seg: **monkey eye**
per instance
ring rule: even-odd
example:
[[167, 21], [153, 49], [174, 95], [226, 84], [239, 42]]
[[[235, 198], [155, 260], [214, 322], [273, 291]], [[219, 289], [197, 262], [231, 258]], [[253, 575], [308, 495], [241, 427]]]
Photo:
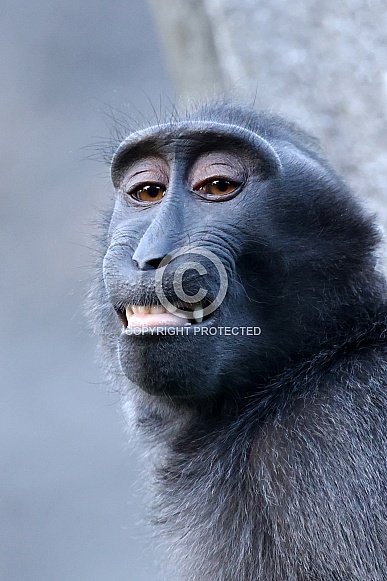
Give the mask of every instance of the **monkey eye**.
[[156, 202], [160, 200], [164, 197], [166, 189], [163, 185], [152, 183], [144, 184], [129, 192], [130, 196], [134, 199], [138, 201], [149, 203]]
[[230, 180], [225, 178], [218, 177], [216, 178], [212, 178], [203, 182], [193, 189], [204, 197], [213, 197], [220, 198], [224, 196], [229, 197], [237, 191], [241, 184], [238, 182]]

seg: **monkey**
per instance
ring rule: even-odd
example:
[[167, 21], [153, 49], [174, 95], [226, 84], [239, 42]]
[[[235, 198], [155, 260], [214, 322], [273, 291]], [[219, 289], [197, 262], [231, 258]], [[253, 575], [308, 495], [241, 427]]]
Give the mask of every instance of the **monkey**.
[[216, 101], [200, 105], [196, 110], [131, 133], [119, 144], [110, 164], [115, 201], [103, 226], [102, 251], [90, 294], [90, 313], [102, 350], [107, 373], [122, 396], [125, 417], [145, 449], [152, 483], [151, 520], [157, 539], [164, 539], [168, 578], [197, 581], [386, 581], [386, 396], [387, 336], [386, 281], [380, 265], [381, 230], [375, 219], [325, 158], [316, 139], [295, 124], [275, 115], [232, 102]]

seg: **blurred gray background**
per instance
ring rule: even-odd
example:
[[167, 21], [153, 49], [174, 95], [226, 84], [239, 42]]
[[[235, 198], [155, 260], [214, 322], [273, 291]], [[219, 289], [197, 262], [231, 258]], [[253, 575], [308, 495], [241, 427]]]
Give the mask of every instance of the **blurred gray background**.
[[324, 149], [370, 208], [377, 209], [385, 226], [387, 222], [387, 32], [386, 0], [315, 0], [291, 3], [287, 0], [144, 0], [22, 1], [0, 0], [0, 101], [1, 177], [0, 188], [1, 286], [0, 499], [0, 581], [160, 581], [150, 542], [146, 540], [136, 455], [127, 442], [117, 396], [109, 392], [94, 358], [95, 342], [87, 330], [83, 304], [95, 244], [92, 238], [100, 210], [110, 206], [112, 193], [108, 166], [89, 159], [108, 138], [113, 121], [103, 113], [115, 108], [139, 119], [153, 119], [152, 104], [158, 109], [160, 101], [176, 100], [174, 86], [183, 103], [220, 93], [230, 94], [296, 119], [321, 138]]

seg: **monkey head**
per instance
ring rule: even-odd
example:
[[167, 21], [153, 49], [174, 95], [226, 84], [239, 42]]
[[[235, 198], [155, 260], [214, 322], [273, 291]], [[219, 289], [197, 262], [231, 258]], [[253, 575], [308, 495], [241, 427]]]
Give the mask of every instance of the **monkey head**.
[[120, 144], [112, 160], [111, 173], [117, 196], [106, 233], [96, 318], [100, 318], [99, 331], [127, 380], [147, 392], [182, 404], [215, 399], [229, 392], [235, 397], [253, 392], [286, 366], [288, 362], [319, 348], [337, 333], [337, 318], [342, 320], [342, 332], [355, 314], [359, 288], [375, 269], [374, 248], [379, 237], [378, 232], [345, 185], [320, 154], [313, 139], [293, 125], [279, 118], [237, 107], [213, 105], [202, 108], [195, 116], [134, 132]]

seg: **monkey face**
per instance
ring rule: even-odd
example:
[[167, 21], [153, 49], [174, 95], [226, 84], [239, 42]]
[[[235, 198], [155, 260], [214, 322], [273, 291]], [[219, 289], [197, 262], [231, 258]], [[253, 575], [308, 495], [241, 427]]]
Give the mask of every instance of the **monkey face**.
[[[110, 222], [103, 268], [103, 280], [106, 308], [116, 314], [106, 319], [113, 353], [117, 354], [122, 371], [130, 381], [151, 394], [171, 398], [177, 402], [212, 399], [228, 391], [243, 393], [263, 384], [296, 353], [313, 348], [318, 331], [329, 335], [329, 327], [318, 328], [324, 306], [324, 292], [329, 292], [326, 276], [327, 268], [344, 283], [350, 275], [350, 264], [343, 260], [349, 246], [363, 231], [361, 212], [348, 197], [332, 170], [314, 154], [300, 149], [291, 133], [268, 126], [256, 131], [237, 125], [215, 121], [190, 121], [151, 128], [132, 135], [120, 145], [112, 161], [112, 178], [117, 194]], [[348, 204], [352, 205], [351, 220], [346, 219]], [[336, 237], [335, 248], [330, 243], [333, 231]]]

